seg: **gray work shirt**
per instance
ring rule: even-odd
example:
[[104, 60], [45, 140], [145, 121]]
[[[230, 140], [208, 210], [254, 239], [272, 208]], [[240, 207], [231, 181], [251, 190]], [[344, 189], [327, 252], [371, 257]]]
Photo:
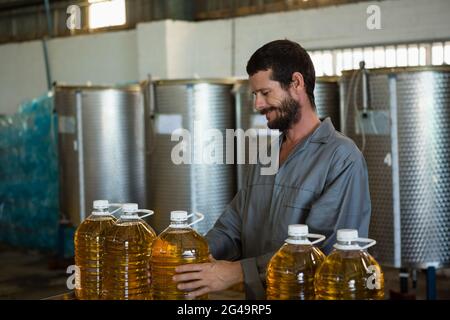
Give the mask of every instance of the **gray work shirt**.
[[324, 235], [328, 238], [320, 246], [327, 255], [336, 241], [336, 231], [345, 228], [358, 229], [360, 237], [367, 237], [371, 211], [367, 169], [364, 157], [352, 140], [335, 130], [329, 118], [326, 118], [314, 132], [293, 149], [286, 160], [280, 167], [276, 175], [260, 175], [260, 164], [252, 165], [243, 188], [239, 191], [206, 236], [212, 254], [216, 259], [229, 260], [240, 260], [243, 269], [246, 294], [247, 299], [262, 299], [266, 296], [264, 287], [266, 267], [271, 257], [283, 244], [287, 236], [288, 224], [307, 224], [310, 232]]

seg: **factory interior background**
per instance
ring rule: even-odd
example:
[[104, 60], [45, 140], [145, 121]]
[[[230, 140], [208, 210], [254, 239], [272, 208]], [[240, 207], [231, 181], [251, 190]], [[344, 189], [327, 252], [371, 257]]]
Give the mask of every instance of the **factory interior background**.
[[[253, 52], [267, 42], [278, 39], [289, 39], [302, 45], [311, 56], [316, 72], [316, 101], [320, 118], [330, 117], [335, 127], [353, 139], [364, 155], [368, 166], [372, 213], [369, 236], [377, 240], [377, 245], [369, 250], [381, 265], [385, 279], [385, 299], [450, 299], [450, 65], [450, 0], [232, 0], [113, 0], [109, 1], [77, 0], [0, 0], [0, 299], [44, 299], [68, 296], [68, 267], [74, 264], [74, 233], [79, 224], [91, 213], [93, 200], [104, 199], [119, 203], [132, 202], [156, 212], [148, 221], [158, 234], [168, 225], [170, 210], [201, 211], [206, 219], [195, 229], [202, 234], [206, 233], [241, 186], [245, 167], [237, 165], [207, 165], [177, 166], [171, 162], [170, 132], [181, 126], [189, 127], [194, 118], [206, 128], [265, 128], [264, 120], [253, 110], [252, 96], [247, 82], [246, 63]], [[244, 299], [242, 291], [237, 288], [209, 297], [220, 299]], [[196, 90], [196, 100], [190, 97], [192, 87]]]

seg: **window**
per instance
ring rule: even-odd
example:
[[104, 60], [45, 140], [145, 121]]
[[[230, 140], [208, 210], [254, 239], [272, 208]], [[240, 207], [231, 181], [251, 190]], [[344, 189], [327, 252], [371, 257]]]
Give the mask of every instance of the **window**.
[[343, 60], [344, 58], [342, 50], [336, 50], [334, 51], [335, 61], [335, 73], [336, 75], [340, 75], [342, 74], [343, 66]]
[[114, 26], [126, 24], [126, 19], [125, 0], [89, 0], [89, 28], [92, 29]]
[[399, 46], [397, 46], [396, 51], [396, 61], [397, 59], [396, 65], [400, 67], [407, 66], [408, 64], [408, 56], [407, 47], [403, 45]]
[[356, 48], [352, 50], [353, 60], [353, 68], [351, 69], [357, 69], [359, 68], [359, 64], [363, 59], [363, 52], [361, 48]]
[[432, 64], [435, 65], [439, 65], [444, 63], [444, 50], [443, 43], [433, 43], [432, 48]]
[[446, 64], [450, 64], [450, 41], [449, 41], [445, 43], [445, 49], [444, 47], [445, 54], [444, 52], [445, 58], [445, 62]]
[[344, 50], [344, 65], [343, 70], [351, 70], [353, 67], [353, 61], [352, 50], [350, 49], [346, 49], [348, 50]]
[[422, 44], [420, 45], [419, 46], [419, 63], [422, 67], [430, 63], [427, 62], [427, 54], [428, 56], [428, 60], [430, 56], [429, 51], [430, 53], [430, 45], [426, 44]]
[[317, 50], [309, 52], [316, 70], [316, 76], [333, 75], [341, 75], [344, 70], [358, 69], [360, 61], [364, 60], [366, 68], [400, 67], [407, 66], [416, 66], [435, 65], [450, 64], [450, 41], [444, 42], [408, 44], [391, 45], [370, 47], [337, 49], [335, 50]]
[[385, 51], [386, 67], [394, 67], [397, 65], [396, 58], [396, 51], [395, 46], [387, 46]]
[[328, 51], [323, 51], [322, 59], [323, 61], [322, 63], [323, 67], [323, 71], [324, 75], [330, 76], [334, 74], [334, 70], [333, 55], [331, 51], [327, 50]]
[[375, 47], [374, 52], [374, 67], [377, 68], [385, 67], [386, 65], [385, 52], [385, 48], [383, 47]]
[[419, 50], [418, 45], [409, 45], [407, 51], [408, 49], [408, 66], [415, 66], [419, 65]]
[[315, 71], [317, 76], [323, 76], [322, 63], [323, 65], [322, 53], [321, 51], [317, 51], [310, 54], [311, 59], [314, 65]]
[[365, 67], [368, 68], [373, 68], [374, 66], [374, 53], [373, 48], [369, 47], [368, 48], [364, 48], [363, 53], [363, 58], [365, 62]]

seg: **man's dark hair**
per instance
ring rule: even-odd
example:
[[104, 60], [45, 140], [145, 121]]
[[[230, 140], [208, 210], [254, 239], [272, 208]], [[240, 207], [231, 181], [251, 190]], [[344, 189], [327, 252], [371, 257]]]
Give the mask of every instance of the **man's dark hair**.
[[297, 43], [289, 40], [276, 40], [266, 44], [258, 49], [251, 57], [248, 62], [246, 69], [249, 76], [253, 75], [260, 71], [272, 70], [272, 80], [278, 81], [283, 89], [287, 90], [292, 80], [292, 76], [294, 72], [299, 72], [303, 76], [307, 94], [314, 110], [316, 109], [314, 97], [315, 77], [315, 70], [311, 58], [304, 48]]

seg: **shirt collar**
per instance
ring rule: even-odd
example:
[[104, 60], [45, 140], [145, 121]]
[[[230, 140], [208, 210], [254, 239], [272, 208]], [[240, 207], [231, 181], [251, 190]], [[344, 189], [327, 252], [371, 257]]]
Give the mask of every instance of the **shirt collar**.
[[[330, 118], [329, 116], [322, 121], [318, 128], [316, 128], [314, 132], [298, 146], [304, 146], [308, 141], [314, 143], [327, 143], [330, 136], [335, 130]], [[282, 142], [283, 142], [285, 134], [281, 132], [280, 139], [280, 146]]]
[[319, 127], [315, 130], [311, 136], [310, 142], [313, 143], [327, 143], [329, 138], [331, 135], [335, 130], [330, 118], [328, 117], [324, 120], [323, 120]]
[[[283, 165], [288, 162], [291, 157], [305, 149], [310, 143], [327, 143], [330, 136], [335, 130], [330, 118], [328, 117], [323, 120], [317, 129], [302, 142], [297, 145], [288, 157]], [[285, 134], [281, 133], [279, 137], [280, 147], [283, 142]]]

